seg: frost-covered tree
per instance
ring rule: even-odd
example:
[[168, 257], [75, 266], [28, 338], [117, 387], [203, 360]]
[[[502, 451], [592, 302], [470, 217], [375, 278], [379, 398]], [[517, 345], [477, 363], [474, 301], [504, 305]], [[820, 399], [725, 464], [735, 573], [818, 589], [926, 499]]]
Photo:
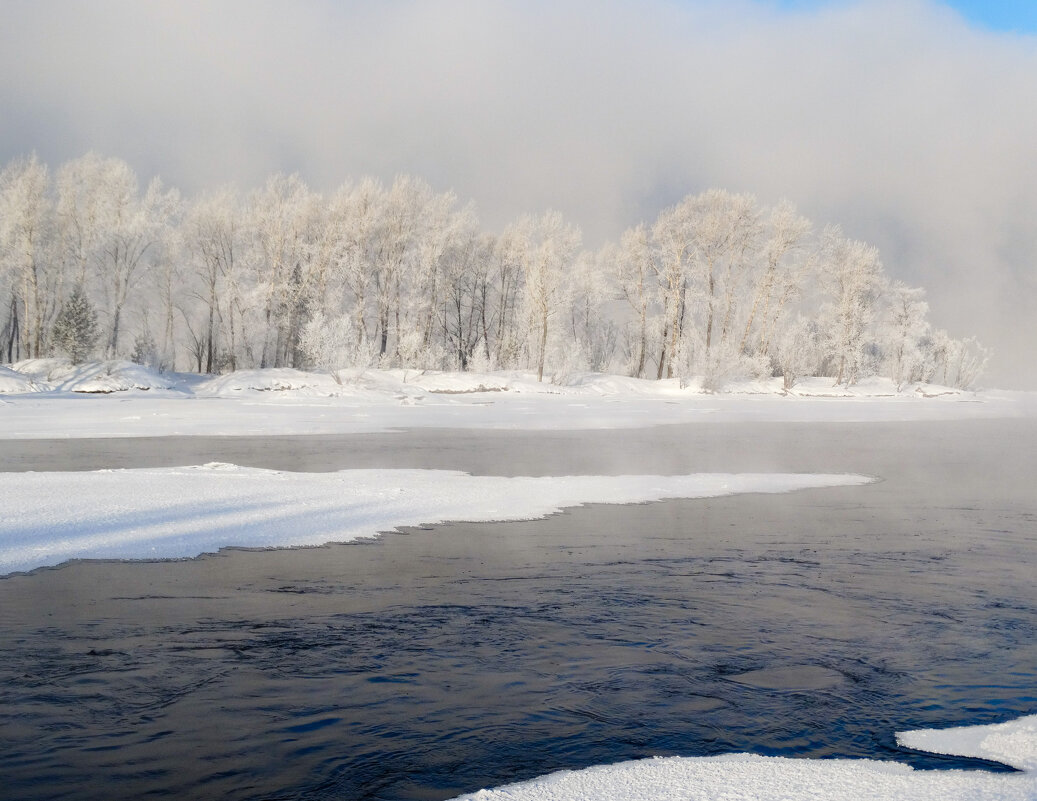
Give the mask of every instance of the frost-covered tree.
[[56, 346], [68, 355], [74, 364], [80, 363], [93, 353], [99, 337], [97, 314], [80, 284], [76, 284], [67, 300], [63, 305], [55, 321], [52, 334]]
[[[763, 209], [751, 195], [712, 190], [689, 196], [594, 253], [580, 253], [580, 233], [555, 213], [524, 217], [493, 236], [481, 230], [472, 207], [412, 176], [400, 176], [388, 187], [373, 178], [347, 183], [328, 197], [312, 192], [298, 176], [275, 176], [247, 195], [224, 189], [185, 202], [155, 179], [142, 192], [131, 168], [121, 160], [87, 153], [51, 172], [33, 156], [0, 167], [0, 357], [9, 360], [52, 353], [54, 323], [72, 285], [95, 308], [104, 354], [118, 356], [125, 342], [154, 342], [162, 364], [190, 363], [198, 371], [311, 364], [407, 366], [429, 368], [538, 370], [620, 369], [637, 376], [699, 378], [706, 389], [718, 389], [728, 377], [819, 372], [846, 383], [883, 371], [899, 385], [917, 379], [969, 386], [985, 364], [986, 353], [974, 340], [957, 340], [929, 326], [920, 291], [887, 282], [875, 250], [830, 228], [818, 238], [789, 202]], [[803, 351], [805, 329], [821, 351], [790, 366], [789, 353]]]
[[655, 271], [662, 298], [661, 346], [657, 369], [657, 378], [673, 377], [676, 355], [683, 338], [694, 231], [691, 199], [687, 198], [680, 203], [662, 212], [652, 226], [652, 239], [656, 257], [651, 263]]
[[740, 356], [740, 342], [736, 339], [739, 322], [748, 316], [746, 302], [762, 235], [759, 211], [753, 196], [711, 190], [700, 195], [690, 196], [660, 214], [652, 229], [654, 264], [662, 299], [662, 340], [657, 376], [698, 372], [707, 376], [707, 384], [717, 384], [722, 376], [735, 370]]
[[[443, 261], [440, 318], [442, 330], [451, 365], [456, 369], [466, 370], [477, 360], [485, 367], [489, 365], [489, 348], [484, 339], [488, 334], [487, 308], [490, 296], [489, 273], [494, 245], [492, 238], [481, 235], [473, 227], [453, 239]], [[476, 358], [481, 352], [483, 359]]]
[[417, 254], [418, 241], [421, 231], [422, 200], [432, 194], [427, 185], [408, 176], [399, 176], [384, 196], [379, 223], [374, 229], [375, 239], [371, 254], [376, 295], [378, 352], [385, 365], [398, 361], [402, 328], [404, 282], [411, 274]]
[[165, 190], [159, 178], [152, 180], [143, 194], [140, 193], [136, 175], [125, 161], [89, 154], [64, 167], [60, 178], [64, 194], [60, 203], [65, 219], [65, 230], [72, 260], [78, 263], [77, 279], [81, 282], [92, 278], [96, 284], [106, 322], [104, 353], [110, 357], [117, 355], [123, 326], [123, 314], [131, 293], [139, 283], [149, 251], [155, 248], [167, 229], [179, 203], [179, 194], [174, 190]]
[[95, 265], [100, 258], [106, 231], [106, 223], [103, 218], [106, 199], [104, 183], [106, 173], [104, 159], [95, 153], [89, 153], [64, 164], [57, 170], [57, 221], [60, 253], [66, 267], [66, 271], [73, 281], [84, 286], [95, 271]]
[[315, 311], [305, 325], [302, 332], [300, 346], [305, 358], [304, 366], [332, 370], [348, 366], [367, 367], [373, 355], [369, 352], [362, 355], [361, 350], [363, 344], [357, 340], [357, 332], [350, 318], [346, 315], [327, 318], [322, 311]]
[[731, 344], [742, 299], [748, 296], [747, 287], [759, 248], [762, 231], [756, 201], [752, 195], [734, 194], [713, 190], [705, 194], [697, 206], [695, 258], [704, 275], [707, 304], [705, 343], [707, 351], [716, 343], [726, 345]]
[[439, 349], [436, 336], [440, 328], [443, 296], [447, 270], [451, 273], [456, 288], [456, 277], [473, 266], [468, 257], [473, 254], [469, 248], [476, 234], [475, 212], [471, 205], [456, 210], [457, 199], [452, 193], [430, 194], [424, 202], [416, 244], [416, 252], [413, 261], [413, 275], [410, 281], [413, 313], [412, 320], [420, 335], [420, 349], [430, 355]]
[[767, 213], [760, 263], [752, 293], [752, 299], [739, 348], [742, 353], [757, 353], [768, 356], [770, 348], [770, 338], [776, 321], [782, 317], [789, 302], [798, 296], [803, 281], [810, 267], [809, 256], [806, 256], [807, 242], [811, 229], [810, 221], [800, 215], [789, 201], [782, 201]]
[[845, 238], [838, 227], [828, 227], [825, 232], [821, 250], [819, 279], [825, 295], [819, 317], [826, 339], [826, 345], [836, 384], [855, 384], [864, 368], [869, 341], [867, 337], [869, 327], [876, 317], [879, 297], [886, 283], [877, 249], [865, 243]]
[[238, 274], [242, 232], [240, 202], [236, 191], [229, 187], [202, 196], [187, 211], [182, 227], [184, 248], [191, 257], [196, 278], [194, 298], [202, 304], [204, 316], [203, 334], [204, 370], [210, 374], [220, 364], [220, 352], [225, 352], [231, 369], [236, 368], [238, 327], [236, 321], [240, 304]]
[[350, 339], [357, 344], [357, 352], [366, 354], [369, 350], [368, 344], [374, 340], [374, 316], [369, 309], [373, 301], [374, 265], [379, 247], [379, 231], [383, 206], [385, 201], [385, 190], [379, 182], [368, 177], [355, 186], [345, 185], [334, 194], [329, 204], [328, 227], [332, 237], [332, 267], [330, 272], [328, 289], [324, 296], [326, 302], [320, 311], [329, 316], [341, 313], [350, 314], [353, 330]]
[[275, 367], [290, 366], [296, 362], [297, 350], [308, 303], [308, 271], [311, 242], [307, 228], [309, 205], [312, 201], [309, 190], [299, 176], [278, 174], [270, 178], [262, 189], [253, 194], [249, 202], [247, 223], [251, 245], [250, 265], [254, 276], [256, 295], [261, 298], [263, 332], [259, 350], [261, 367]]
[[0, 286], [6, 285], [13, 311], [6, 344], [9, 352], [30, 357], [40, 356], [44, 351], [49, 320], [55, 311], [55, 300], [61, 289], [61, 275], [54, 268], [54, 257], [50, 227], [53, 220], [51, 198], [48, 193], [50, 182], [48, 168], [33, 157], [14, 161], [0, 171], [0, 276]]
[[822, 358], [823, 348], [823, 338], [816, 322], [800, 314], [780, 328], [773, 350], [773, 357], [783, 379], [783, 390], [788, 393], [802, 376], [813, 374]]
[[924, 290], [911, 287], [899, 281], [894, 281], [886, 295], [886, 314], [882, 330], [887, 374], [899, 391], [906, 382], [921, 381], [928, 355], [926, 351], [929, 340], [929, 324], [926, 318], [929, 306], [924, 300]]
[[938, 382], [962, 389], [972, 389], [983, 371], [990, 356], [990, 351], [984, 347], [973, 336], [959, 340], [951, 338], [941, 331], [943, 342], [943, 352], [938, 371]]
[[617, 347], [619, 328], [606, 309], [615, 298], [613, 288], [601, 280], [603, 271], [599, 255], [584, 251], [575, 260], [569, 273], [568, 314], [571, 339], [566, 345], [559, 361], [560, 367], [566, 371], [583, 371], [610, 372]]
[[623, 233], [618, 248], [606, 246], [600, 260], [606, 265], [611, 264], [618, 281], [621, 292], [634, 314], [630, 349], [633, 360], [629, 373], [636, 377], [644, 377], [649, 353], [650, 311], [657, 303], [657, 291], [653, 276], [660, 273], [655, 260], [656, 256], [648, 229], [643, 223]]
[[555, 211], [549, 211], [540, 215], [524, 217], [514, 229], [522, 242], [520, 263], [524, 279], [524, 308], [531, 365], [536, 367], [538, 380], [542, 382], [550, 337], [557, 332], [556, 319], [568, 301], [570, 284], [566, 281], [581, 243], [581, 235], [578, 229], [565, 222], [561, 214]]
[[521, 304], [524, 293], [524, 272], [522, 267], [526, 243], [519, 226], [511, 225], [492, 244], [487, 281], [490, 289], [488, 301], [485, 305], [483, 324], [487, 362], [497, 368], [508, 368], [520, 366], [523, 335], [521, 321]]

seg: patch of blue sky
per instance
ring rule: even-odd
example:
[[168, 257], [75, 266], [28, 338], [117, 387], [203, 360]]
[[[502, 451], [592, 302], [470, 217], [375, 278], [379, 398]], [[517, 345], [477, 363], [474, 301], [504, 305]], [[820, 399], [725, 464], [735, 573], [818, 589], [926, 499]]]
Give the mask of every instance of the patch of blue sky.
[[[939, 3], [955, 10], [966, 20], [975, 26], [995, 31], [1028, 34], [1037, 34], [1037, 0], [935, 0]], [[850, 0], [770, 0], [779, 8], [800, 11], [811, 11], [829, 6], [848, 5]]]
[[969, 21], [993, 30], [1033, 34], [1037, 33], [1037, 2], [1033, 0], [955, 0], [947, 3]]

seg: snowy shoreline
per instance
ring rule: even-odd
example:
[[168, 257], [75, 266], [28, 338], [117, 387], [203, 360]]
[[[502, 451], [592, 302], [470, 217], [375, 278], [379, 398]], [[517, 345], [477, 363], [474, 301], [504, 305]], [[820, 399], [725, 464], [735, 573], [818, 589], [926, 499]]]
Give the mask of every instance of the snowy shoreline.
[[1015, 418], [1037, 414], [1037, 393], [994, 391], [969, 392], [928, 385], [912, 385], [898, 390], [888, 379], [870, 379], [852, 387], [833, 387], [830, 379], [807, 379], [785, 394], [780, 379], [731, 383], [724, 393], [705, 394], [695, 382], [685, 386], [675, 379], [657, 381], [596, 374], [575, 374], [558, 383], [539, 383], [534, 376], [518, 373], [446, 373], [410, 370], [348, 370], [312, 374], [290, 369], [249, 370], [213, 377], [184, 374], [163, 375], [126, 361], [75, 366], [51, 359], [17, 363], [18, 370], [0, 367], [0, 439], [220, 435], [373, 433], [415, 428], [457, 428], [511, 430], [631, 429], [664, 424], [731, 421], [784, 422], [857, 422]]

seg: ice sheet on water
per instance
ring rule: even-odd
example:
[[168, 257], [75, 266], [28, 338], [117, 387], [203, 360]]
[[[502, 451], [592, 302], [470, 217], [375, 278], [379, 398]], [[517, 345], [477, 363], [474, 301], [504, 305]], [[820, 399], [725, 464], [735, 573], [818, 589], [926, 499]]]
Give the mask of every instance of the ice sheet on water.
[[312, 546], [373, 536], [393, 528], [451, 520], [490, 521], [538, 518], [567, 507], [590, 503], [633, 503], [680, 497], [693, 498], [752, 492], [784, 492], [803, 488], [857, 485], [872, 480], [860, 475], [793, 474], [697, 474], [678, 476], [611, 476], [511, 477], [473, 476], [458, 471], [369, 469], [322, 473], [290, 473], [213, 463], [192, 467], [74, 472], [11, 473], [4, 475], [4, 497], [0, 510], [0, 574], [53, 565], [75, 558], [143, 559], [192, 557], [224, 547], [273, 547]]
[[900, 744], [928, 751], [997, 760], [1024, 769], [1021, 773], [1011, 774], [957, 770], [917, 771], [903, 764], [870, 760], [818, 760], [769, 757], [740, 754], [701, 758], [673, 757], [641, 760], [574, 771], [563, 771], [529, 781], [463, 796], [458, 801], [697, 801], [815, 801], [953, 801], [1035, 801], [1037, 791], [1037, 714], [1006, 723], [944, 730], [922, 730], [898, 734]]
[[932, 753], [981, 758], [1006, 764], [1023, 771], [1037, 773], [1037, 714], [1005, 723], [992, 725], [918, 730], [898, 733], [897, 741], [902, 746]]

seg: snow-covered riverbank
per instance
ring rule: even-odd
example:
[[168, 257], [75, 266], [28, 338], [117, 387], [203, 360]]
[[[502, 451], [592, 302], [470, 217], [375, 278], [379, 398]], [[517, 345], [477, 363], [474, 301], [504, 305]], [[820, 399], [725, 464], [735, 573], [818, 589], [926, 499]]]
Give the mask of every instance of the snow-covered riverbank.
[[18, 363], [0, 372], [0, 439], [82, 437], [358, 433], [414, 428], [551, 429], [614, 429], [702, 421], [757, 421], [836, 422], [964, 419], [1017, 417], [1034, 413], [1037, 403], [1032, 393], [988, 391], [967, 392], [929, 385], [912, 385], [898, 389], [886, 379], [872, 379], [850, 388], [832, 386], [830, 379], [807, 379], [785, 394], [779, 380], [731, 383], [722, 394], [706, 394], [694, 383], [684, 386], [675, 379], [658, 381], [594, 374], [575, 375], [557, 383], [538, 383], [532, 375], [509, 373], [445, 373], [405, 370], [378, 370], [307, 373], [290, 369], [250, 370], [214, 377], [180, 374], [163, 375], [126, 362], [98, 363], [73, 367], [57, 359]]

